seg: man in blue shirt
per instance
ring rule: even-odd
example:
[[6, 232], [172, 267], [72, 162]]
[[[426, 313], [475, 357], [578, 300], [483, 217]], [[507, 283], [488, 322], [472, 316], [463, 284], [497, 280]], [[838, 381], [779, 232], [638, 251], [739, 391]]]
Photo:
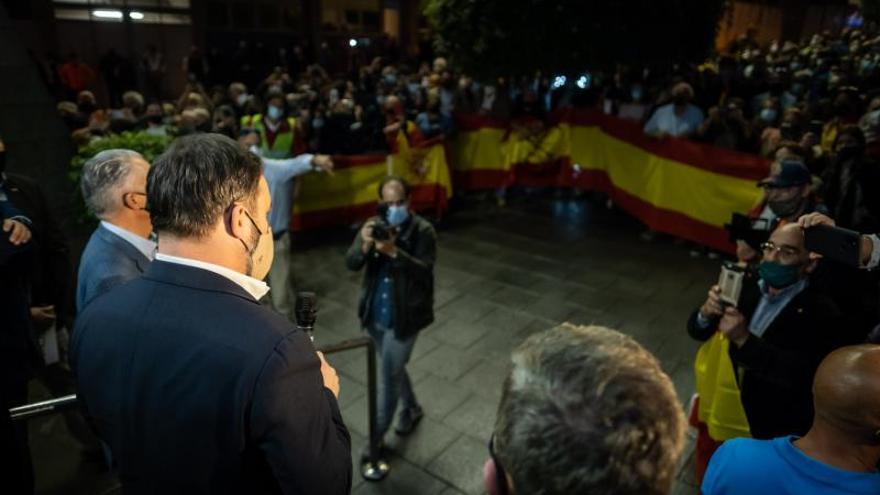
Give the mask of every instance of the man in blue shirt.
[[328, 155], [316, 155], [305, 153], [289, 159], [276, 159], [263, 156], [257, 146], [259, 135], [255, 133], [249, 133], [242, 137], [241, 142], [248, 146], [253, 153], [260, 156], [263, 166], [263, 172], [268, 184], [273, 206], [268, 217], [274, 240], [274, 256], [272, 265], [268, 275], [268, 283], [271, 288], [270, 295], [272, 304], [276, 311], [289, 318], [292, 314], [290, 260], [290, 237], [289, 230], [293, 206], [295, 178], [314, 170], [321, 170], [332, 174], [334, 163]]
[[880, 382], [876, 378], [880, 372], [880, 347], [873, 345], [860, 345], [840, 349], [830, 354], [822, 363], [816, 373], [813, 389], [816, 414], [811, 429], [803, 438], [783, 437], [770, 440], [735, 439], [724, 443], [712, 458], [702, 486], [702, 495], [772, 494], [776, 495], [827, 494], [880, 494], [880, 474], [876, 468], [880, 459]]

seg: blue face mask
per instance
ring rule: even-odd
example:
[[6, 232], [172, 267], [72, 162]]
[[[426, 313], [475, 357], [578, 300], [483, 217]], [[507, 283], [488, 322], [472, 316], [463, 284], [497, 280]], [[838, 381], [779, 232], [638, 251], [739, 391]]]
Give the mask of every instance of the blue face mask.
[[774, 122], [777, 117], [777, 110], [770, 108], [763, 108], [760, 113], [760, 117], [764, 122], [769, 123]]
[[283, 115], [282, 109], [271, 104], [268, 108], [267, 113], [268, 117], [272, 120], [276, 120], [276, 121], [281, 119]]
[[397, 79], [396, 75], [392, 74], [389, 74], [384, 76], [384, 80], [386, 84], [393, 86], [396, 85]]
[[408, 209], [406, 205], [396, 206], [397, 205], [392, 205], [388, 207], [387, 214], [387, 219], [389, 223], [393, 226], [399, 226], [405, 222], [409, 217], [409, 213]]
[[319, 117], [315, 117], [312, 121], [312, 127], [315, 129], [319, 129], [323, 127], [324, 123], [324, 122], [323, 118]]
[[777, 289], [782, 289], [790, 286], [796, 283], [800, 278], [800, 266], [796, 265], [784, 265], [771, 261], [764, 261], [759, 266], [759, 272], [760, 278], [766, 282], [768, 286]]

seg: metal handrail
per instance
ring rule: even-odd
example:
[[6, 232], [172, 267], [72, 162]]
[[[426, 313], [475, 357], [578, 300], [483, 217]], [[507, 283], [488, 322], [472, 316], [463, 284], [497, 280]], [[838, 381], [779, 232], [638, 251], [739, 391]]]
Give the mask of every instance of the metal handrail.
[[[381, 459], [378, 447], [379, 441], [376, 430], [376, 417], [377, 405], [376, 360], [373, 341], [369, 336], [362, 336], [335, 343], [318, 346], [318, 350], [326, 355], [361, 348], [367, 348], [369, 437], [369, 458], [362, 463], [361, 470], [362, 477], [370, 481], [377, 481], [383, 479], [390, 470], [389, 464]], [[15, 421], [28, 421], [39, 417], [62, 412], [79, 406], [76, 394], [71, 394], [64, 396], [15, 407], [9, 409], [10, 418]]]

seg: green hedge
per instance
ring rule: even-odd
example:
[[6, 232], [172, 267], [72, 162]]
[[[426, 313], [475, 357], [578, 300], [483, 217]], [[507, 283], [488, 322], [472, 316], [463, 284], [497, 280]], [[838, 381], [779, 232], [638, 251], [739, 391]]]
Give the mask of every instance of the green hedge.
[[135, 151], [143, 155], [146, 160], [150, 163], [168, 147], [173, 139], [173, 136], [155, 136], [140, 132], [124, 132], [120, 134], [114, 134], [96, 139], [80, 147], [77, 153], [71, 160], [68, 176], [75, 186], [76, 192], [74, 208], [78, 219], [81, 223], [95, 223], [95, 218], [86, 208], [79, 185], [84, 163], [99, 152], [110, 149], [126, 149]]

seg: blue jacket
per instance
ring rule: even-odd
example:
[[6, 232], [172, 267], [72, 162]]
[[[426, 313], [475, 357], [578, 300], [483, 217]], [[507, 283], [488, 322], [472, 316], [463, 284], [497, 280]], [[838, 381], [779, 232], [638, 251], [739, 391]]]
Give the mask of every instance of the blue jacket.
[[81, 406], [102, 440], [108, 444], [119, 467], [119, 477], [125, 493], [230, 493], [341, 494], [350, 491], [352, 473], [350, 436], [342, 420], [335, 397], [323, 384], [319, 360], [309, 338], [283, 317], [262, 306], [237, 284], [211, 271], [155, 260], [142, 277], [123, 285], [90, 303], [78, 317], [71, 344], [71, 365], [75, 373]]
[[123, 283], [140, 276], [150, 264], [150, 260], [134, 246], [127, 241], [100, 225], [93, 233], [82, 254], [77, 280], [76, 306], [78, 312], [83, 310], [89, 302], [110, 289]]

